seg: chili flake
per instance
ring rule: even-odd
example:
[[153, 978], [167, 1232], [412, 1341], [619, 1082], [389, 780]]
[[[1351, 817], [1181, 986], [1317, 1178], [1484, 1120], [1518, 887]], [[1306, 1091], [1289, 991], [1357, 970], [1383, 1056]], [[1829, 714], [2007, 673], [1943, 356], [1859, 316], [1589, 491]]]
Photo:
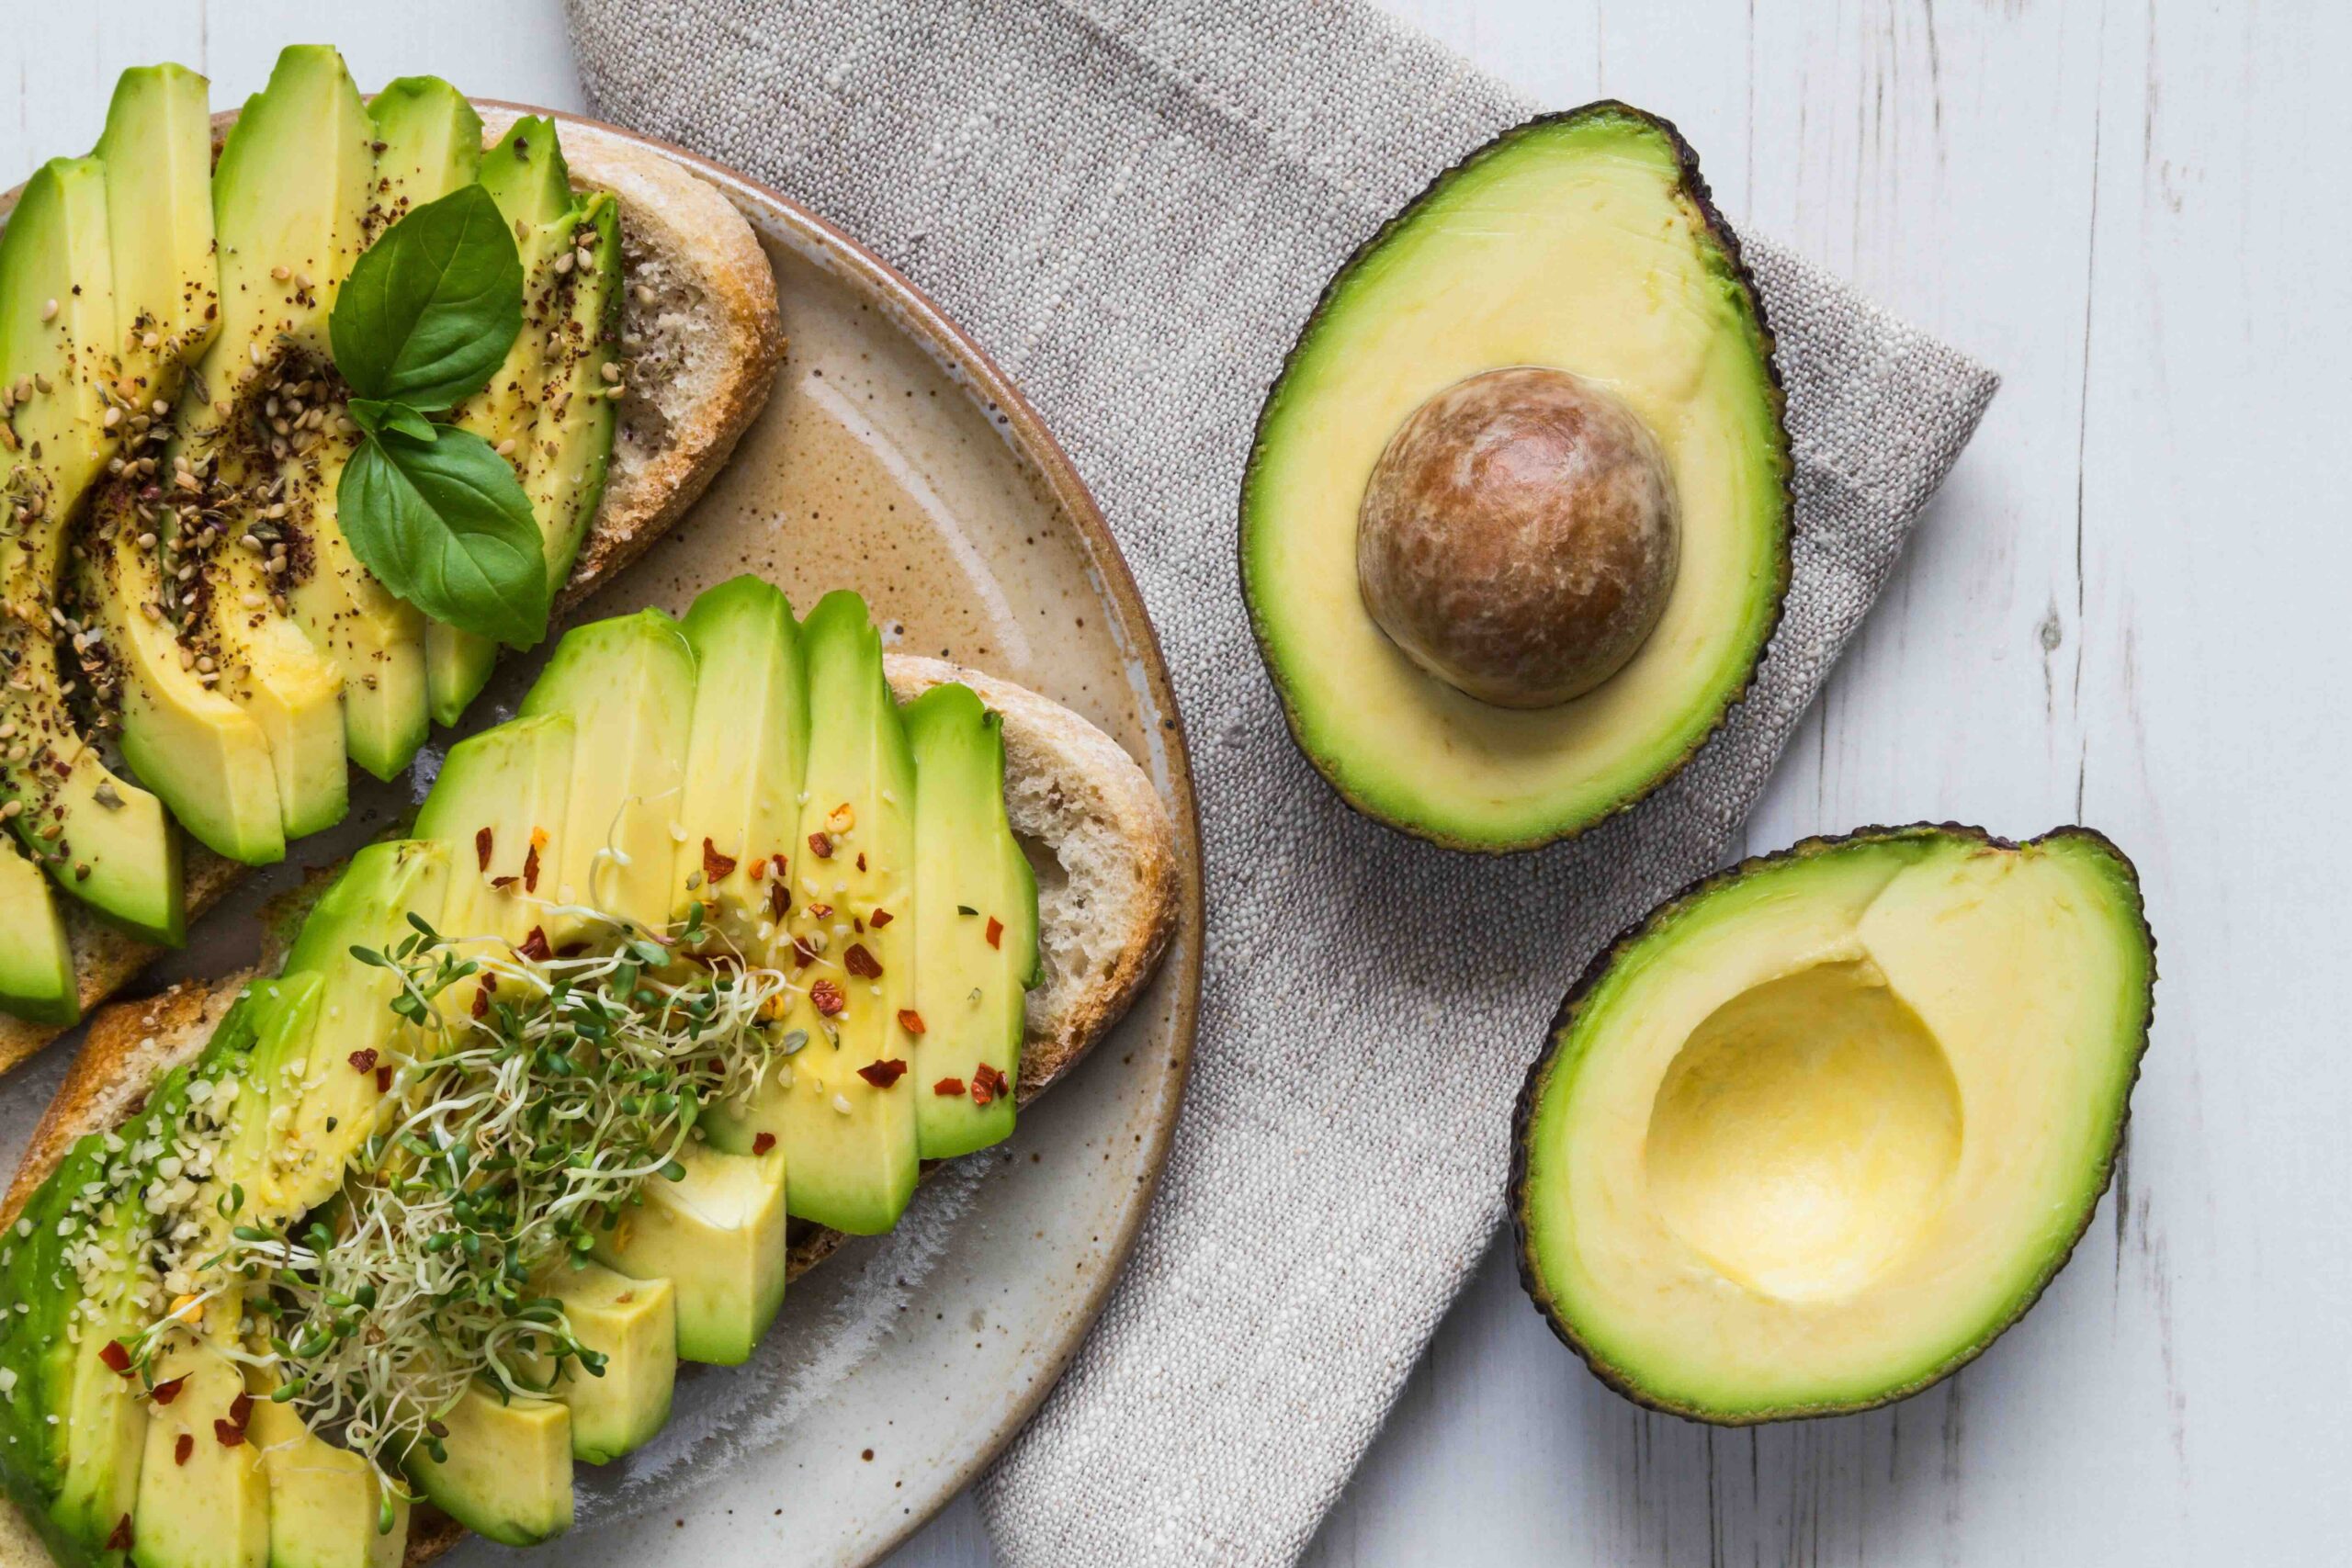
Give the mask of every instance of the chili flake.
[[478, 861], [478, 869], [486, 873], [492, 858], [493, 842], [492, 829], [488, 825], [478, 829], [474, 837], [474, 845]]
[[858, 1069], [858, 1076], [877, 1089], [889, 1089], [908, 1069], [908, 1065], [903, 1059], [893, 1058], [873, 1062]]
[[918, 1010], [899, 1010], [897, 1013], [897, 1019], [901, 1028], [910, 1034], [921, 1035], [926, 1032], [924, 1022]]
[[828, 1017], [838, 1016], [845, 1006], [846, 998], [840, 987], [829, 979], [820, 979], [813, 983], [810, 991], [810, 998], [820, 1014]]
[[819, 902], [808, 905], [808, 911], [812, 919], [822, 920], [830, 918], [833, 912], [833, 907], [827, 903]]
[[764, 879], [766, 873], [768, 863], [765, 859], [759, 857], [752, 857], [745, 874], [752, 880], [757, 882]]
[[106, 1550], [119, 1551], [128, 1551], [133, 1544], [132, 1524], [131, 1516], [126, 1512], [118, 1521], [106, 1542]]
[[796, 969], [807, 967], [817, 956], [816, 951], [805, 939], [795, 937], [793, 943]]
[[790, 908], [789, 891], [784, 879], [780, 877], [770, 885], [768, 899], [771, 917], [777, 920], [783, 919]]
[[764, 1131], [756, 1134], [752, 1142], [752, 1153], [756, 1156], [763, 1156], [773, 1149], [776, 1141], [775, 1134]]
[[865, 872], [867, 868], [865, 855], [862, 851], [856, 858], [855, 864], [857, 869], [861, 872]]
[[825, 832], [820, 831], [808, 835], [808, 842], [812, 852], [818, 859], [830, 859], [833, 852], [832, 840]]
[[520, 957], [532, 962], [545, 962], [552, 956], [552, 951], [543, 929], [535, 925], [528, 932], [524, 942], [515, 951]]
[[504, 874], [492, 878], [492, 885], [494, 889], [503, 892], [515, 885], [521, 879], [512, 874]]
[[535, 829], [523, 866], [523, 878], [526, 892], [535, 892], [540, 867], [540, 846], [546, 835]]
[[477, 1021], [486, 1017], [490, 1005], [490, 995], [487, 986], [477, 987], [469, 1010], [470, 1016]]
[[99, 1359], [107, 1369], [119, 1374], [128, 1374], [131, 1366], [131, 1359], [126, 1347], [118, 1339], [104, 1345], [99, 1353]]
[[154, 1386], [151, 1392], [151, 1397], [157, 1405], [168, 1405], [177, 1397], [187, 1380], [184, 1375]]
[[971, 1096], [976, 1105], [984, 1107], [1009, 1092], [1010, 1085], [1004, 1075], [991, 1065], [982, 1064], [974, 1073], [971, 1084]]
[[1004, 928], [1001, 919], [991, 916], [988, 921], [986, 931], [986, 940], [992, 949], [1001, 949], [1001, 940]]
[[851, 975], [868, 979], [879, 977], [883, 973], [883, 967], [863, 943], [854, 942], [845, 951], [842, 961], [844, 967]]
[[394, 1075], [394, 1069], [389, 1066], [379, 1066], [376, 1070], [375, 1078], [376, 1086], [379, 1093], [389, 1092]]
[[213, 1424], [214, 1436], [220, 1446], [232, 1448], [241, 1445], [244, 1440], [245, 1436], [243, 1428], [226, 1419], [216, 1418]]
[[376, 1067], [378, 1061], [378, 1052], [373, 1048], [363, 1048], [350, 1053], [347, 1058], [349, 1064], [355, 1071], [363, 1074], [370, 1072]]
[[788, 875], [789, 863], [786, 856], [781, 852], [775, 852], [770, 858], [775, 876], [781, 881]]
[[869, 923], [877, 930], [890, 924], [895, 918], [891, 912], [886, 909], [877, 908], [872, 912], [869, 918]]
[[706, 885], [714, 885], [732, 874], [739, 863], [735, 858], [722, 854], [716, 850], [711, 838], [706, 837], [702, 842], [702, 862]]
[[966, 1092], [966, 1086], [962, 1078], [952, 1077], [940, 1078], [933, 1086], [934, 1094], [941, 1097], [960, 1097]]
[[177, 1437], [175, 1446], [175, 1464], [185, 1466], [192, 1453], [194, 1447], [194, 1438], [191, 1434], [184, 1432]]
[[241, 1430], [247, 1425], [254, 1402], [252, 1394], [241, 1392], [232, 1403], [230, 1409], [230, 1418]]

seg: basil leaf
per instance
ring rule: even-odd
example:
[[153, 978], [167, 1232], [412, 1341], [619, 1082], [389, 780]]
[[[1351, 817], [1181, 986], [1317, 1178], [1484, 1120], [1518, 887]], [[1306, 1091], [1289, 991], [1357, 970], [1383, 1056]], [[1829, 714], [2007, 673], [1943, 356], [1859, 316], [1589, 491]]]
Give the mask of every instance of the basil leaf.
[[348, 400], [346, 411], [354, 421], [372, 435], [388, 429], [397, 431], [427, 445], [437, 439], [440, 428], [406, 404], [359, 398]]
[[337, 491], [338, 520], [353, 552], [387, 589], [435, 620], [513, 647], [528, 648], [544, 637], [551, 601], [544, 549], [531, 505], [512, 468], [479, 434], [444, 426], [430, 445], [391, 430], [363, 438], [345, 468]]
[[397, 400], [426, 413], [449, 409], [486, 386], [521, 329], [524, 276], [514, 236], [486, 189], [471, 184], [404, 215], [357, 259], [339, 292], [328, 323], [335, 367], [356, 394], [367, 400]]

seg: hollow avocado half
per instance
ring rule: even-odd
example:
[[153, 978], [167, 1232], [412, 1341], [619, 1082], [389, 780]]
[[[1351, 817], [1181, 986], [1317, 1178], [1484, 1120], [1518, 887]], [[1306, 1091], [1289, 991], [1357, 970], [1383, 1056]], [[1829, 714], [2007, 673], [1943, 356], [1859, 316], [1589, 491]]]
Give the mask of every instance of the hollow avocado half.
[[[1735, 238], [1711, 204], [1692, 151], [1665, 120], [1606, 101], [1509, 130], [1447, 171], [1351, 256], [1326, 289], [1264, 402], [1245, 476], [1240, 504], [1240, 574], [1256, 636], [1297, 744], [1348, 803], [1379, 821], [1447, 846], [1492, 852], [1529, 848], [1576, 833], [1641, 798], [1680, 768], [1743, 694], [1779, 616], [1790, 569], [1790, 454], [1770, 331]], [[1627, 663], [1598, 689], [1555, 707], [1521, 711], [1485, 705], [1425, 673], [1378, 629], [1357, 590], [1357, 514], [1376, 460], [1401, 423], [1432, 395], [1480, 372], [1521, 365], [1558, 367], [1621, 396], [1659, 443], [1680, 502], [1681, 564], [1657, 626]]]
[[2071, 1253], [2109, 1179], [2152, 1018], [2154, 949], [2132, 863], [2102, 835], [2073, 826], [2017, 844], [1964, 827], [1923, 825], [1810, 840], [1724, 872], [1668, 902], [1599, 956], [1566, 999], [1519, 1101], [1510, 1199], [1523, 1283], [1555, 1330], [1606, 1382], [1640, 1404], [1698, 1419], [1736, 1425], [1864, 1409], [1919, 1392], [1977, 1356], [2031, 1305]]

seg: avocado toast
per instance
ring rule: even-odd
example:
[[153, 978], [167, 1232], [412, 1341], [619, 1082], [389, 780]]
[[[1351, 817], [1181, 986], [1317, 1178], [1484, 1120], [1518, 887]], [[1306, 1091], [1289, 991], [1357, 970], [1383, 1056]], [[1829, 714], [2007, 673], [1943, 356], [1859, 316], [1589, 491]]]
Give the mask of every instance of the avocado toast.
[[[1166, 813], [1141, 771], [1083, 719], [1018, 688], [929, 660], [885, 658], [856, 599], [831, 594], [798, 623], [767, 584], [741, 578], [707, 592], [680, 622], [648, 611], [571, 632], [516, 718], [457, 748], [405, 838], [371, 844], [303, 912], [276, 973], [101, 1011], [10, 1195], [11, 1269], [72, 1279], [55, 1314], [17, 1325], [0, 1359], [13, 1372], [5, 1434], [45, 1447], [51, 1469], [12, 1463], [12, 1485], [39, 1503], [54, 1551], [158, 1563], [281, 1560], [386, 1561], [405, 1531], [412, 1560], [448, 1544], [458, 1519], [510, 1543], [545, 1538], [569, 1522], [571, 1464], [617, 1458], [658, 1430], [677, 1359], [742, 1360], [788, 1280], [832, 1249], [843, 1229], [886, 1229], [904, 1198], [893, 1140], [911, 1137], [914, 1158], [985, 1145], [1010, 1127], [997, 1109], [1053, 1083], [1133, 999], [1171, 925], [1175, 878]], [[529, 1117], [593, 1109], [598, 1135], [569, 1143], [600, 1171], [662, 1133], [661, 1159], [603, 1192], [608, 1216], [563, 1236], [584, 1267], [509, 1255], [537, 1283], [471, 1344], [537, 1333], [541, 1342], [500, 1358], [505, 1399], [459, 1376], [457, 1399], [409, 1422], [400, 1461], [377, 1471], [286, 1423], [288, 1413], [332, 1412], [346, 1438], [387, 1418], [363, 1364], [415, 1347], [415, 1310], [368, 1260], [396, 1233], [418, 1242], [407, 1263], [482, 1285], [502, 1270], [465, 1260], [483, 1237], [546, 1233], [499, 1197], [547, 1179], [497, 1175], [532, 1139], [467, 1109], [498, 1070]], [[644, 744], [673, 751], [683, 780], [650, 824], [629, 785], [610, 801], [601, 859], [567, 843], [583, 795], [611, 793], [562, 761], [609, 708], [646, 708], [687, 672], [684, 720]], [[589, 1087], [683, 997], [713, 999], [718, 1014], [662, 1086]], [[606, 1043], [551, 1032], [537, 976], [611, 979]], [[131, 1283], [57, 1225], [153, 1235]], [[970, 1106], [969, 1117], [886, 1116], [922, 1097]], [[41, 1412], [58, 1403], [86, 1414], [44, 1439]], [[192, 1507], [207, 1521], [199, 1552], [170, 1524]], [[562, 897], [566, 865], [590, 881], [593, 903]], [[949, 900], [944, 939], [924, 912], [934, 892]], [[462, 1178], [426, 1179], [451, 1161], [479, 1158]], [[992, 1005], [1008, 987], [1027, 999], [1014, 1015]], [[125, 1177], [147, 1202], [111, 1201]], [[409, 1492], [437, 1506], [406, 1519]], [[269, 1262], [243, 1274], [220, 1255]]]
[[[217, 179], [210, 201], [187, 194], [240, 117], [207, 117], [201, 77], [160, 66], [127, 74], [97, 154], [45, 168], [19, 198], [34, 229], [16, 246], [15, 318], [32, 348], [81, 364], [83, 337], [128, 346], [85, 407], [59, 363], [26, 368], [27, 400], [12, 397], [11, 512], [72, 525], [25, 531], [26, 551], [11, 551], [8, 660], [23, 677], [15, 730], [40, 792], [8, 814], [55, 853], [0, 852], [10, 924], [0, 964], [0, 1072], [13, 1066], [125, 981], [258, 862], [325, 816], [284, 810], [289, 782], [339, 811], [344, 752], [379, 773], [398, 771], [430, 711], [447, 717], [478, 689], [486, 649], [458, 645], [435, 660], [432, 630], [334, 551], [335, 471], [348, 446], [315, 395], [319, 374], [282, 375], [255, 417], [289, 425], [259, 522], [207, 503], [188, 532], [182, 569], [222, 575], [203, 614], [264, 621], [283, 659], [231, 658], [219, 627], [164, 623], [154, 567], [175, 542], [148, 489], [174, 496], [180, 454], [210, 477], [185, 380], [202, 383], [230, 327], [205, 267], [215, 214], [236, 231], [229, 197], [253, 182]], [[553, 123], [496, 107], [479, 113], [442, 83], [397, 83], [367, 106], [378, 189], [359, 223], [369, 243], [466, 168], [451, 128], [477, 137], [482, 187], [517, 201], [574, 195], [552, 225], [571, 243], [542, 270], [586, 257], [613, 282], [603, 334], [585, 336], [567, 309], [584, 290], [536, 296], [517, 344], [574, 333], [534, 371], [531, 408], [492, 407], [512, 375], [451, 414], [469, 433], [499, 421], [536, 513], [560, 523], [546, 543], [558, 613], [609, 580], [684, 514], [765, 401], [783, 347], [772, 273], [750, 226], [718, 191], [668, 158], [589, 125]], [[265, 98], [302, 86], [356, 102], [331, 51], [288, 51]], [[322, 291], [310, 262], [342, 230], [318, 223], [328, 238], [243, 279], [247, 288]], [[140, 305], [85, 323], [70, 276], [95, 276], [105, 250], [117, 294]], [[288, 632], [340, 674], [333, 727], [303, 697], [306, 665]], [[496, 184], [498, 154], [532, 153], [529, 179]], [[300, 324], [290, 316], [265, 321], [260, 338], [293, 343]], [[622, 367], [583, 347], [609, 337], [628, 354]], [[108, 465], [156, 464], [137, 489]], [[137, 223], [140, 243], [104, 246], [113, 229]], [[274, 530], [297, 541], [282, 555], [264, 535]], [[71, 637], [31, 634], [71, 622]], [[181, 845], [175, 813], [198, 841]], [[553, 454], [535, 478], [530, 453]]]

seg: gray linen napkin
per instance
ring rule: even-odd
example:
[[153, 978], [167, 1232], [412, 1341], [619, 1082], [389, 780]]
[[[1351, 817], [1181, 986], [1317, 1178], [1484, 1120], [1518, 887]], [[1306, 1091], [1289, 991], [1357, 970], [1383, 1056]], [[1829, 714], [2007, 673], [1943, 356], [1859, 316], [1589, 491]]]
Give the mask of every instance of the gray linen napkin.
[[1287, 1562], [1309, 1540], [1501, 1219], [1510, 1103], [1563, 989], [1605, 940], [1666, 894], [1720, 863], [1792, 728], [1887, 577], [1910, 525], [1969, 437], [1996, 385], [1986, 370], [1894, 320], [1771, 243], [1747, 243], [1778, 339], [1798, 469], [1795, 571], [1785, 616], [1752, 693], [1699, 759], [1644, 807], [1573, 843], [1501, 862], [1442, 852], [1349, 813], [1294, 750], [1247, 628], [1236, 569], [1237, 487], [1258, 401], [1322, 284], [1356, 243], [1463, 152], [1539, 108], [1405, 28], [1351, 3], [926, 0], [838, 6], [813, 0], [570, 0], [585, 87], [600, 114], [739, 165], [847, 228], [932, 293], [1025, 387], [1101, 500], [1157, 622], [1184, 711], [1201, 785], [1209, 905], [1204, 1004], [1193, 1087], [1151, 1219], [1102, 1319], [1057, 1389], [984, 1483], [980, 1498], [1001, 1556], [1015, 1566]]

